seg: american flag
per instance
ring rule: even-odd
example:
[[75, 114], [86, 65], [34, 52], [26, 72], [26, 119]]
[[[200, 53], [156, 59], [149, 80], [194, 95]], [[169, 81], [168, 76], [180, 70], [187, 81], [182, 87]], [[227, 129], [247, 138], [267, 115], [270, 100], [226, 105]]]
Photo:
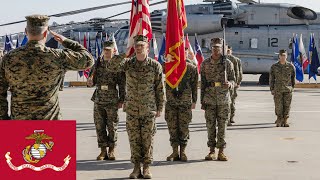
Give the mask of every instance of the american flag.
[[128, 41], [127, 50], [127, 56], [131, 56], [132, 55], [134, 51], [133, 46], [134, 46], [134, 42], [133, 38], [137, 35], [141, 35], [141, 34], [148, 37], [149, 41], [152, 39], [152, 31], [150, 18], [149, 7], [149, 0], [132, 0], [132, 5], [130, 23], [130, 33]]
[[188, 56], [186, 58], [196, 63], [197, 64], [198, 64], [197, 60], [195, 56], [194, 52], [189, 40], [188, 33], [185, 37], [185, 47], [188, 48]]
[[200, 68], [202, 61], [203, 63], [204, 58], [201, 48], [196, 36], [195, 37], [195, 46], [196, 58], [198, 62], [198, 70], [200, 73]]

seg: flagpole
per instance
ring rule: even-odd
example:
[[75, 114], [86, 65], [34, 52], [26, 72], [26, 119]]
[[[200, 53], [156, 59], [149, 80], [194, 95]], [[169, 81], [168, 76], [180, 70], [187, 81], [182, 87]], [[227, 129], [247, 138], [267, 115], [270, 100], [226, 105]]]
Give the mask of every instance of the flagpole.
[[226, 64], [225, 59], [226, 61], [225, 56], [225, 26], [227, 23], [228, 19], [226, 18], [222, 18], [221, 20], [223, 27], [223, 46], [222, 44], [223, 48], [222, 46], [223, 53], [222, 51], [223, 56], [222, 54], [223, 57], [222, 57], [224, 65], [224, 78], [226, 83], [227, 81], [227, 75], [226, 68]]

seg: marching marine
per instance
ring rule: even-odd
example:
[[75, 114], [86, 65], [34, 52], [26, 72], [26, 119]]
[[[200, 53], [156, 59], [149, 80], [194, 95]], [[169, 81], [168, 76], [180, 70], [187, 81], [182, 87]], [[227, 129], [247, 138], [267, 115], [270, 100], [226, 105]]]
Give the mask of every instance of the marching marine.
[[208, 132], [208, 140], [207, 144], [210, 149], [209, 154], [204, 158], [207, 160], [215, 160], [215, 148], [219, 148], [218, 156], [217, 160], [222, 161], [226, 161], [228, 160], [224, 152], [224, 148], [226, 147], [225, 136], [226, 128], [226, 124], [229, 120], [230, 116], [230, 105], [231, 101], [230, 90], [234, 87], [235, 77], [234, 69], [231, 61], [222, 56], [223, 39], [219, 38], [213, 38], [211, 41], [212, 55], [208, 58], [202, 62], [200, 71], [201, 75], [201, 101], [202, 109], [205, 110], [205, 114], [206, 124]]
[[285, 50], [279, 50], [279, 61], [271, 66], [270, 74], [269, 78], [270, 88], [271, 94], [272, 94], [274, 98], [275, 108], [275, 113], [277, 117], [276, 124], [277, 127], [281, 126], [284, 127], [289, 127], [288, 121], [290, 110], [292, 98], [292, 95], [295, 84], [295, 77], [296, 75], [294, 65], [288, 62], [287, 61], [287, 51]]
[[[103, 159], [115, 160], [114, 150], [115, 150], [117, 139], [117, 131], [119, 119], [118, 114], [118, 109], [122, 107], [125, 97], [125, 74], [122, 72], [112, 72], [106, 69], [107, 66], [111, 59], [122, 59], [124, 58], [118, 55], [114, 55], [114, 42], [110, 41], [106, 41], [103, 45], [103, 56], [98, 58], [96, 65], [94, 66], [88, 79], [88, 86], [96, 85], [96, 89], [91, 99], [94, 103], [94, 120], [96, 128], [98, 146], [101, 150], [100, 154], [97, 158], [97, 160], [105, 160]], [[107, 147], [109, 147], [109, 150], [107, 154]]]

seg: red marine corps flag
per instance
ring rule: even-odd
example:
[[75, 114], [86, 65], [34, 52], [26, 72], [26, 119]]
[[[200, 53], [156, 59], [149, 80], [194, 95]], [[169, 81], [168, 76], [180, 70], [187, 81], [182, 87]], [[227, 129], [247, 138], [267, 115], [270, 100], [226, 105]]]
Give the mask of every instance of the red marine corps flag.
[[4, 180], [26, 180], [39, 179], [54, 180], [58, 179], [65, 180], [76, 180], [76, 121], [30, 121], [26, 120], [22, 121], [16, 120], [11, 121], [0, 121], [0, 177]]
[[184, 38], [184, 34], [183, 30], [187, 27], [187, 22], [184, 4], [183, 0], [168, 0], [167, 15], [166, 39], [166, 53], [167, 61], [165, 65], [166, 79], [167, 84], [172, 88], [176, 88], [179, 84], [183, 77], [186, 71], [186, 67]]
[[131, 56], [134, 52], [133, 45], [134, 47], [134, 40], [133, 38], [137, 35], [143, 35], [148, 37], [149, 41], [152, 39], [152, 31], [150, 18], [149, 7], [149, 0], [132, 0], [132, 5], [130, 21], [130, 31], [127, 48], [127, 57]]

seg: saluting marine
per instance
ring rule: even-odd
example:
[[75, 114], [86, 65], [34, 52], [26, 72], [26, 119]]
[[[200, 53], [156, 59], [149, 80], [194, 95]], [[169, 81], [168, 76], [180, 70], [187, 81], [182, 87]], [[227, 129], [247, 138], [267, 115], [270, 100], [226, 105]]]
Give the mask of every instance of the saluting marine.
[[[114, 50], [115, 46], [113, 41], [106, 41], [103, 45], [103, 57], [99, 57], [96, 64], [92, 69], [91, 73], [88, 79], [88, 86], [96, 85], [96, 89], [91, 99], [94, 103], [94, 120], [96, 128], [98, 146], [101, 150], [101, 152], [97, 158], [97, 160], [105, 160], [103, 159], [115, 160], [115, 156], [114, 151], [116, 146], [117, 138], [117, 132], [119, 119], [118, 114], [118, 109], [122, 107], [125, 97], [125, 74], [122, 72], [112, 72], [106, 69], [111, 59], [122, 59], [125, 57], [117, 55], [114, 55]], [[109, 147], [109, 150], [107, 154], [107, 147]]]
[[[219, 150], [217, 159], [221, 161], [226, 161], [228, 160], [224, 152], [224, 148], [226, 147], [225, 136], [226, 128], [226, 124], [229, 120], [230, 116], [230, 105], [231, 101], [230, 90], [234, 87], [235, 77], [234, 69], [232, 64], [230, 60], [223, 58], [222, 53], [223, 39], [219, 38], [213, 38], [211, 41], [212, 55], [208, 58], [202, 62], [200, 71], [201, 75], [201, 101], [202, 109], [205, 110], [205, 114], [206, 124], [208, 132], [208, 140], [207, 144], [210, 149], [209, 154], [204, 158], [207, 160], [215, 160], [215, 148], [218, 148]], [[216, 126], [218, 128], [216, 131]]]
[[[25, 17], [27, 20], [26, 33], [28, 37], [28, 41], [26, 45], [11, 51], [2, 58], [0, 69], [0, 119], [35, 120], [56, 120], [61, 119], [58, 95], [59, 88], [63, 75], [66, 70], [81, 70], [89, 68], [93, 65], [94, 60], [91, 54], [83, 46], [76, 42], [68, 39], [61, 35], [50, 31], [56, 40], [63, 45], [67, 49], [53, 49], [45, 46], [48, 33], [48, 23], [49, 17], [44, 15], [34, 15]], [[8, 116], [8, 112], [7, 91], [10, 87], [11, 95], [11, 117]]]
[[281, 126], [284, 127], [289, 127], [288, 121], [290, 110], [292, 98], [292, 94], [295, 84], [295, 77], [296, 75], [294, 65], [286, 61], [287, 59], [287, 51], [285, 50], [279, 50], [279, 61], [271, 66], [269, 84], [270, 82], [270, 90], [271, 92], [274, 97], [275, 109], [275, 113], [277, 117], [276, 124], [277, 127]]

